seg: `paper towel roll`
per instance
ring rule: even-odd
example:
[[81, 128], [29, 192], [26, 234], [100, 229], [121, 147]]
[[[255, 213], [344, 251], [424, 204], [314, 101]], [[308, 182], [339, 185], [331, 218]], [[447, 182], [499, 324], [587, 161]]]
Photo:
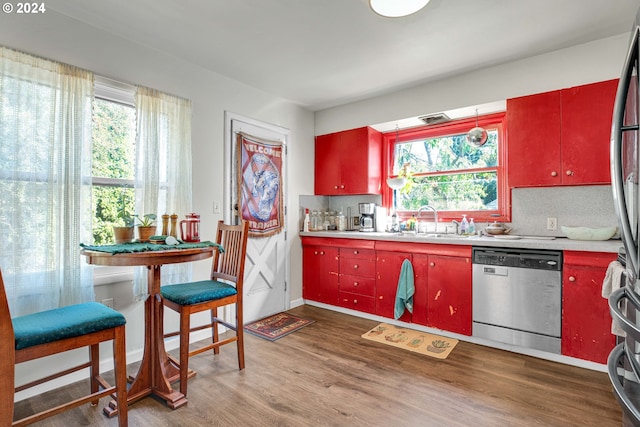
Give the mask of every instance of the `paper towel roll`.
[[377, 232], [382, 232], [386, 231], [387, 221], [387, 211], [385, 207], [380, 206], [376, 206], [375, 211], [375, 228]]

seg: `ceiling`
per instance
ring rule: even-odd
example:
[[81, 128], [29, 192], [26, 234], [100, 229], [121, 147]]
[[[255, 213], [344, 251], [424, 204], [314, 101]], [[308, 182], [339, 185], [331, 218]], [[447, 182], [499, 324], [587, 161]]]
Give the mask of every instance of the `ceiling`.
[[433, 0], [420, 12], [405, 18], [383, 18], [370, 11], [367, 0], [181, 0], [53, 0], [46, 3], [48, 8], [147, 47], [190, 62], [315, 111], [391, 92], [457, 74], [628, 32], [640, 0]]

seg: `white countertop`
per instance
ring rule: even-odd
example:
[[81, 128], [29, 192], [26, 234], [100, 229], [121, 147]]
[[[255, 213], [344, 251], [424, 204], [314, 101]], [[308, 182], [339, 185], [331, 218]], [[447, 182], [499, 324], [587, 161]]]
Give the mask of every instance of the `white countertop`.
[[439, 235], [442, 237], [430, 237], [396, 233], [380, 232], [338, 231], [319, 231], [317, 232], [300, 232], [299, 236], [310, 237], [337, 238], [405, 242], [416, 242], [481, 246], [489, 246], [511, 248], [540, 249], [568, 250], [579, 251], [616, 253], [623, 244], [621, 240], [591, 241], [572, 240], [567, 238], [556, 238], [552, 240], [545, 238], [537, 238], [533, 236], [525, 236], [521, 239], [513, 240], [502, 239], [493, 237], [477, 236], [470, 237]]

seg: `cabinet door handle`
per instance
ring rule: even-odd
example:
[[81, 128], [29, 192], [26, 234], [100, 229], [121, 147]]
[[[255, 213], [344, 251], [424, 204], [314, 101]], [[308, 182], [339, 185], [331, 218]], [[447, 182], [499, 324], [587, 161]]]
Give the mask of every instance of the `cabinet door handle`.
[[576, 280], [577, 279], [573, 276], [569, 276], [568, 280], [571, 282], [575, 282]]
[[429, 266], [431, 267], [435, 267], [435, 263], [434, 262], [430, 262]]
[[567, 176], [571, 176], [575, 173], [573, 171], [569, 170], [567, 170], [566, 173]]
[[344, 184], [340, 185], [341, 190], [342, 189], [346, 188], [345, 187]]
[[355, 287], [356, 287], [360, 284], [358, 282], [354, 282], [353, 285]]
[[338, 189], [339, 187], [340, 186], [336, 185], [335, 184], [334, 189]]
[[556, 177], [558, 175], [556, 171], [552, 171], [551, 174], [552, 177]]
[[359, 267], [357, 264], [353, 266], [354, 269], [358, 269]]
[[355, 255], [359, 254], [359, 251], [358, 250], [354, 250], [353, 253]]
[[319, 253], [321, 256], [325, 254], [324, 251], [320, 251]]
[[377, 297], [380, 299], [378, 300], [382, 300], [385, 298], [382, 296]]
[[358, 302], [357, 298], [356, 300], [355, 298], [353, 301], [354, 304], [357, 304]]

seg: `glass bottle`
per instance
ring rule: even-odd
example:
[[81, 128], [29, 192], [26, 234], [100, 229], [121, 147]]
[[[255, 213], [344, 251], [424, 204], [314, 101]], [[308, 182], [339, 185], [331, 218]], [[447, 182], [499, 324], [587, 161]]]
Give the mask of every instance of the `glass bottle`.
[[464, 214], [461, 222], [460, 225], [460, 234], [466, 234], [468, 231], [469, 224], [468, 221], [465, 214]]

